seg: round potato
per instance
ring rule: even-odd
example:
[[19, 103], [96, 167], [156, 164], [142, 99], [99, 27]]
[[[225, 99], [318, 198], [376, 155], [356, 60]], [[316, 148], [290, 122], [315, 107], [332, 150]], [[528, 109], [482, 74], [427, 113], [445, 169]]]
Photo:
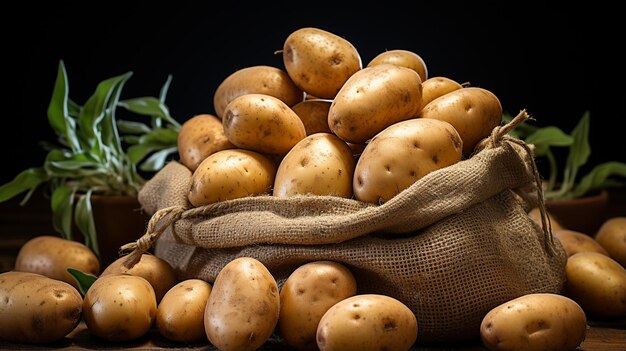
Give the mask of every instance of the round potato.
[[603, 223], [594, 237], [597, 242], [608, 252], [608, 255], [623, 266], [626, 267], [626, 217], [614, 217], [607, 220]]
[[306, 135], [309, 135], [317, 133], [332, 133], [332, 132], [328, 125], [328, 114], [331, 103], [330, 101], [316, 100], [306, 100], [293, 106], [292, 109], [301, 119], [305, 127]]
[[194, 343], [202, 340], [206, 340], [206, 334], [204, 328], [204, 311], [212, 288], [210, 284], [200, 279], [189, 279], [181, 282], [170, 289], [164, 296], [157, 308], [156, 323], [156, 328], [161, 335], [170, 340], [183, 343]]
[[241, 257], [231, 261], [223, 267], [215, 279], [212, 291], [208, 299], [204, 316], [204, 323], [206, 335], [211, 343], [220, 350], [256, 350], [269, 339], [275, 328], [279, 317], [280, 298], [277, 283], [271, 274], [262, 263], [252, 257]]
[[457, 130], [463, 141], [463, 154], [468, 156], [473, 152], [476, 145], [483, 139], [490, 135], [493, 129], [501, 123], [502, 117], [502, 107], [498, 98], [490, 91], [482, 88], [474, 87], [467, 87], [469, 88], [458, 89], [448, 93], [433, 100], [421, 109], [419, 116], [424, 118], [437, 119], [449, 122]]
[[196, 207], [227, 200], [263, 194], [270, 194], [275, 179], [276, 167], [274, 163], [266, 157], [253, 151], [238, 149], [220, 151], [208, 157], [201, 163], [192, 176], [192, 184], [188, 198], [191, 204]]
[[83, 244], [75, 241], [53, 236], [44, 235], [35, 237], [27, 241], [20, 249], [17, 256], [14, 269], [17, 271], [36, 273], [46, 276], [50, 278], [66, 282], [77, 288], [77, 283], [70, 273], [68, 273], [67, 268], [73, 268], [89, 274], [97, 276], [100, 272], [100, 264], [98, 258], [93, 251]]
[[389, 50], [379, 54], [370, 61], [367, 67], [369, 67], [385, 63], [392, 64], [412, 69], [418, 73], [422, 82], [426, 81], [428, 78], [428, 72], [426, 64], [422, 58], [416, 53], [408, 50], [397, 49], [393, 50]]
[[373, 294], [362, 294], [353, 296], [336, 303], [321, 317], [316, 334], [317, 345], [321, 351], [339, 350], [344, 351], [356, 350], [360, 351], [375, 350], [408, 350], [416, 340], [418, 328], [415, 315], [407, 306], [398, 300], [388, 296]]
[[332, 99], [349, 77], [362, 68], [362, 62], [359, 54], [355, 47], [347, 40], [333, 33], [318, 28], [306, 27], [292, 32], [286, 39], [283, 46], [283, 61], [287, 72], [297, 86], [307, 93], [320, 98]]
[[284, 71], [275, 67], [262, 65], [243, 68], [234, 72], [224, 79], [217, 88], [214, 94], [213, 102], [216, 115], [221, 119], [224, 115], [224, 111], [227, 105], [237, 97], [248, 94], [263, 94], [272, 96], [282, 101], [289, 106], [292, 106], [304, 99], [304, 94], [302, 90], [296, 86], [289, 75]]
[[423, 91], [422, 92], [422, 106], [426, 106], [428, 103], [437, 98], [453, 91], [463, 88], [463, 86], [457, 82], [449, 78], [440, 76], [438, 77], [433, 77], [423, 81], [422, 84]]
[[319, 322], [328, 309], [340, 301], [356, 294], [357, 288], [356, 281], [349, 269], [340, 263], [329, 261], [317, 261], [304, 264], [291, 273], [284, 283], [280, 292], [280, 315], [278, 323], [278, 329], [285, 343], [300, 350], [317, 350], [316, 335]]
[[281, 162], [276, 174], [273, 191], [273, 196], [286, 197], [302, 194], [325, 195], [351, 198], [353, 194], [352, 181], [355, 165], [352, 151], [346, 143], [333, 134], [325, 133], [316, 133], [305, 138], [293, 147]]
[[159, 303], [167, 291], [171, 289], [177, 282], [177, 279], [173, 267], [166, 261], [159, 257], [150, 254], [144, 253], [136, 264], [130, 269], [123, 265], [127, 257], [121, 257], [116, 260], [106, 267], [101, 276], [116, 274], [128, 274], [141, 277], [147, 280], [153, 288], [155, 293], [157, 303]]
[[553, 231], [554, 236], [559, 239], [566, 252], [568, 257], [579, 252], [597, 252], [606, 255], [608, 255], [607, 251], [594, 239], [586, 234], [574, 231], [561, 229], [563, 230]]
[[242, 149], [247, 149], [261, 153], [284, 155], [298, 142], [306, 136], [306, 131], [303, 123], [294, 111], [280, 100], [271, 96], [260, 94], [249, 94], [238, 97], [229, 103], [224, 111], [223, 124], [225, 134], [230, 142]]
[[461, 160], [462, 140], [454, 128], [447, 122], [431, 119], [410, 119], [390, 126], [378, 134], [367, 144], [356, 165], [353, 180], [355, 198], [361, 201], [379, 204], [386, 202], [424, 176], [431, 172], [453, 164]]
[[0, 340], [22, 343], [44, 344], [60, 340], [72, 331], [80, 323], [82, 312], [82, 298], [79, 292], [72, 286], [66, 282], [49, 278], [41, 274], [11, 271], [0, 274]]
[[490, 350], [525, 350], [529, 351], [550, 350], [557, 350], [562, 351], [575, 350], [586, 337], [587, 321], [584, 310], [574, 301], [562, 295], [543, 293], [536, 293], [522, 296], [502, 304], [494, 308], [485, 315], [480, 326], [480, 335], [483, 343]]
[[354, 74], [343, 86], [335, 98], [329, 110], [328, 123], [332, 131], [343, 140], [353, 143], [361, 143], [365, 142], [390, 125], [416, 116], [421, 105], [422, 91], [421, 79], [417, 73], [410, 69], [390, 64], [381, 64], [365, 68]]
[[181, 163], [193, 172], [203, 159], [216, 152], [222, 150], [235, 148], [235, 146], [229, 141], [225, 135], [221, 119], [209, 114], [201, 114], [194, 116], [183, 123], [178, 133], [177, 146], [179, 153]]
[[90, 333], [100, 338], [110, 341], [127, 341], [139, 338], [146, 334], [151, 327], [156, 315], [157, 304], [155, 294], [151, 284], [144, 278], [127, 274], [112, 274], [99, 277], [91, 286], [85, 294], [83, 305], [83, 315], [85, 323]]
[[596, 252], [580, 252], [569, 257], [565, 266], [566, 282], [563, 291], [565, 295], [576, 301], [589, 314], [593, 314], [602, 317], [626, 317], [626, 269], [610, 257]]

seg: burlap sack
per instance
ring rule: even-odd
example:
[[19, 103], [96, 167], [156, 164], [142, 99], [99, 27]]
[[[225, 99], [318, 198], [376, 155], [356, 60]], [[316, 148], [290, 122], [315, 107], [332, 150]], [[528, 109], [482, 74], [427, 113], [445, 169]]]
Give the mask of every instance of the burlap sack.
[[197, 278], [212, 282], [225, 264], [237, 257], [249, 256], [260, 260], [281, 284], [295, 268], [309, 261], [332, 260], [346, 265], [355, 275], [359, 292], [385, 294], [399, 299], [415, 313], [418, 323], [418, 343], [435, 343], [477, 340], [481, 319], [493, 307], [524, 294], [542, 292], [559, 293], [564, 282], [565, 253], [556, 239], [553, 244], [550, 237], [526, 213], [536, 205], [537, 196], [528, 196], [526, 189], [535, 187], [537, 180], [532, 156], [522, 142], [510, 138], [502, 131], [495, 131], [490, 144], [470, 158], [429, 174], [383, 205], [366, 204], [355, 200], [320, 196], [305, 196], [283, 199], [269, 196], [249, 197], [192, 209], [186, 198], [191, 184], [191, 172], [178, 162], [171, 162], [148, 182], [139, 194], [139, 201], [150, 214], [154, 213], [146, 235], [130, 248], [148, 249], [156, 239], [155, 254], [169, 262], [175, 269], [180, 279]]

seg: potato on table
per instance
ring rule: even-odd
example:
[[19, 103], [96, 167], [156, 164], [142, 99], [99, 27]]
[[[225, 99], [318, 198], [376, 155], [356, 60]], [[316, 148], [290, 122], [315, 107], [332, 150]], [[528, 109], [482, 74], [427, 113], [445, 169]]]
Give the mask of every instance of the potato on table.
[[562, 229], [560, 230], [553, 231], [553, 235], [560, 241], [568, 256], [568, 257], [579, 252], [597, 252], [608, 256], [607, 251], [592, 237], [583, 233], [570, 230]]
[[166, 338], [175, 341], [183, 343], [192, 343], [206, 340], [206, 334], [204, 328], [204, 313], [207, 301], [212, 289], [211, 284], [199, 279], [188, 279], [179, 283], [170, 289], [165, 295], [157, 307], [156, 326], [159, 333]]
[[603, 223], [594, 237], [597, 242], [608, 252], [609, 256], [618, 262], [624, 267], [626, 267], [626, 217], [614, 217], [607, 220]]

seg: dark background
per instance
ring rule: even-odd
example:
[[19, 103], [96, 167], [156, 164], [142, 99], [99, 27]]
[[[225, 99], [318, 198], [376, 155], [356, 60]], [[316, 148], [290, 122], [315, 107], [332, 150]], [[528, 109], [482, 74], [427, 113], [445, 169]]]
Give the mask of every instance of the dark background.
[[617, 9], [593, 4], [555, 8], [523, 5], [509, 2], [458, 3], [444, 2], [377, 2], [374, 6], [336, 2], [231, 2], [224, 4], [171, 2], [164, 6], [151, 2], [60, 2], [53, 4], [22, 3], [3, 10], [2, 26], [5, 88], [3, 107], [1, 144], [5, 159], [0, 178], [0, 184], [8, 181], [25, 168], [43, 165], [45, 153], [37, 142], [56, 140], [46, 119], [46, 109], [50, 98], [59, 60], [64, 60], [68, 73], [71, 99], [82, 105], [101, 80], [130, 71], [135, 72], [125, 87], [122, 98], [157, 95], [168, 74], [174, 75], [167, 102], [173, 116], [182, 122], [195, 114], [213, 112], [212, 99], [214, 91], [224, 78], [236, 70], [249, 66], [263, 64], [284, 68], [281, 56], [274, 54], [293, 30], [308, 26], [324, 29], [346, 38], [357, 48], [365, 65], [376, 55], [388, 49], [406, 49], [418, 53], [426, 62], [430, 76], [444, 76], [491, 90], [499, 97], [505, 111], [514, 114], [525, 107], [534, 117], [537, 125], [557, 125], [569, 133], [586, 109], [591, 112], [591, 165], [610, 160], [626, 161], [622, 125], [625, 117], [624, 56], [618, 52], [624, 46], [623, 22]]

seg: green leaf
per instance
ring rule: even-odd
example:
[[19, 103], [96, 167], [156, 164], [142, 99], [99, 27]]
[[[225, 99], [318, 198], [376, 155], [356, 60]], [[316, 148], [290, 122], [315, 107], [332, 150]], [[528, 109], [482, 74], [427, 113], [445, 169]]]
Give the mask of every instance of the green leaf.
[[129, 121], [123, 120], [118, 120], [117, 122], [118, 130], [123, 133], [134, 134], [143, 134], [151, 132], [151, 128], [145, 124], [140, 122]]
[[156, 116], [161, 118], [171, 124], [175, 126], [179, 126], [179, 123], [170, 116], [167, 106], [158, 99], [154, 97], [142, 97], [121, 101], [120, 100], [119, 105], [130, 111], [141, 115], [152, 116]]
[[51, 206], [53, 218], [53, 225], [55, 229], [62, 234], [65, 239], [72, 239], [71, 227], [72, 209], [74, 198], [75, 189], [67, 185], [63, 184], [56, 187], [52, 194], [51, 202]]
[[118, 105], [122, 90], [125, 84], [132, 74], [132, 71], [122, 76], [122, 77], [115, 88], [109, 101], [107, 107], [102, 125], [102, 139], [105, 145], [109, 146], [111, 148], [119, 155], [123, 154], [120, 138], [117, 127], [115, 112]]
[[89, 247], [96, 255], [100, 256], [95, 225], [90, 198], [91, 198], [91, 190], [85, 194], [81, 194], [76, 204], [75, 215], [75, 223], [77, 227], [81, 232], [85, 239], [85, 245]]
[[560, 129], [553, 126], [543, 128], [539, 129], [526, 137], [525, 141], [529, 144], [533, 144], [535, 147], [535, 154], [538, 156], [545, 156], [551, 146], [570, 146], [573, 142], [573, 138], [565, 133]]
[[156, 152], [152, 155], [145, 161], [141, 164], [140, 169], [143, 171], [157, 171], [161, 169], [165, 164], [169, 155], [177, 152], [176, 146], [171, 148], [163, 149], [163, 150]]
[[62, 59], [59, 63], [57, 76], [53, 91], [52, 97], [47, 110], [48, 118], [49, 123], [60, 139], [65, 140], [74, 151], [80, 151], [81, 149], [76, 133], [75, 121], [69, 116], [68, 99], [69, 90], [66, 71]]
[[583, 177], [578, 185], [574, 189], [571, 194], [572, 198], [580, 197], [590, 192], [598, 189], [607, 188], [609, 185], [614, 186], [617, 184], [622, 184], [625, 182], [620, 182], [616, 183], [614, 179], [608, 179], [611, 177], [621, 177], [626, 179], [626, 164], [618, 162], [606, 162], [595, 167], [584, 177]]
[[49, 180], [47, 175], [43, 168], [31, 168], [21, 172], [11, 181], [0, 186], [0, 202], [6, 201], [27, 190], [33, 190], [43, 183]]
[[128, 148], [127, 153], [129, 158], [132, 163], [137, 164], [149, 154], [152, 152], [161, 148], [161, 145], [154, 143], [142, 143], [133, 145]]
[[589, 157], [591, 152], [588, 139], [590, 121], [589, 112], [587, 111], [573, 130], [571, 134], [573, 139], [566, 162], [565, 168], [564, 189], [571, 188], [575, 181], [578, 169], [586, 163]]
[[164, 104], [165, 104], [166, 97], [172, 80], [172, 76], [173, 75], [169, 74], [167, 79], [160, 91], [159, 97], [159, 101]]
[[83, 107], [79, 105], [70, 99], [68, 99], [68, 114], [74, 118], [78, 119], [80, 115], [82, 108]]
[[172, 146], [177, 144], [178, 132], [174, 130], [162, 128], [158, 128], [153, 130], [149, 133], [142, 136], [140, 140], [141, 143], [152, 143], [161, 145], [166, 146]]
[[74, 278], [78, 285], [80, 293], [84, 297], [86, 293], [94, 282], [96, 281], [97, 277], [91, 274], [86, 273], [76, 269], [69, 267], [68, 266], [67, 270], [70, 275]]

